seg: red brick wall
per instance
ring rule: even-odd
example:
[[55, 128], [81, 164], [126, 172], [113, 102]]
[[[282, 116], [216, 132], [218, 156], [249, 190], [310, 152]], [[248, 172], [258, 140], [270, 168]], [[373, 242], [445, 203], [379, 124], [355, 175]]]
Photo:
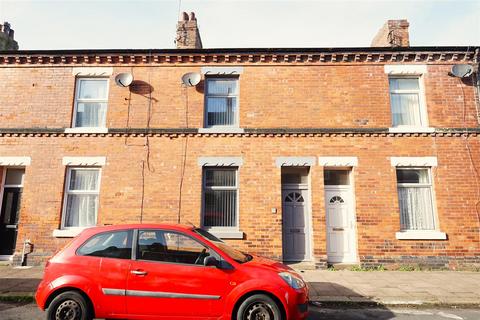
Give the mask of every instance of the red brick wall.
[[[388, 86], [388, 76], [380, 64], [347, 64], [343, 65], [299, 66], [246, 66], [240, 78], [240, 126], [244, 128], [315, 127], [356, 127], [375, 128], [391, 126], [390, 104]], [[70, 66], [50, 68], [0, 68], [0, 84], [0, 92], [9, 92], [0, 96], [0, 113], [2, 117], [1, 127], [65, 128], [71, 126], [75, 79]], [[136, 80], [152, 84], [151, 127], [168, 128], [185, 127], [186, 95], [188, 95], [188, 127], [198, 128], [203, 126], [203, 110], [204, 98], [202, 86], [186, 89], [180, 85], [180, 78], [185, 72], [200, 71], [198, 67], [115, 67], [114, 74], [131, 71]], [[428, 65], [428, 73], [424, 76], [426, 101], [430, 127], [472, 127], [477, 125], [472, 86], [463, 84], [459, 79], [448, 75], [451, 65]], [[128, 122], [130, 127], [142, 127], [146, 125], [149, 101], [148, 94], [130, 94], [128, 89], [116, 86], [111, 75], [107, 121], [107, 127], [126, 127]], [[365, 126], [359, 123], [364, 120], [369, 120]], [[463, 116], [464, 108], [466, 117], [464, 123]], [[464, 107], [463, 92], [466, 97]]]
[[[280, 169], [273, 164], [277, 156], [301, 156], [356, 155], [360, 164], [354, 169], [356, 206], [358, 226], [358, 248], [360, 259], [365, 263], [382, 261], [395, 262], [411, 259], [407, 257], [438, 257], [452, 263], [460, 259], [477, 257], [480, 252], [478, 236], [479, 228], [475, 207], [477, 200], [477, 181], [465, 149], [465, 139], [461, 137], [347, 137], [259, 137], [251, 138], [233, 137], [215, 138], [189, 137], [182, 201], [181, 221], [199, 224], [201, 201], [201, 168], [196, 164], [199, 156], [243, 156], [244, 164], [239, 170], [240, 202], [240, 229], [247, 235], [244, 241], [229, 241], [236, 245], [250, 251], [281, 259], [281, 198]], [[19, 241], [29, 237], [36, 245], [36, 255], [50, 255], [63, 241], [51, 236], [52, 231], [60, 226], [65, 168], [61, 163], [63, 156], [105, 155], [108, 163], [103, 167], [100, 198], [99, 224], [139, 222], [142, 180], [141, 163], [145, 158], [145, 147], [125, 146], [123, 137], [77, 138], [74, 146], [65, 138], [41, 138], [10, 138], [7, 145], [15, 147], [16, 153], [32, 155], [32, 164], [27, 167], [22, 205]], [[433, 169], [434, 185], [440, 229], [448, 234], [448, 241], [408, 241], [395, 239], [395, 232], [399, 230], [399, 214], [396, 185], [395, 168], [390, 165], [389, 156], [438, 156], [439, 167]], [[152, 137], [151, 142], [151, 171], [145, 171], [145, 195], [144, 222], [177, 222], [180, 175], [185, 138]], [[319, 259], [325, 259], [325, 219], [322, 166], [313, 166], [311, 170], [311, 181], [315, 256]], [[479, 163], [480, 145], [478, 138], [470, 138], [469, 143], [475, 163]], [[130, 145], [142, 145], [145, 138], [129, 138]], [[271, 214], [271, 208], [278, 208], [278, 214]]]
[[[281, 156], [357, 156], [360, 164], [354, 169], [359, 258], [364, 264], [417, 262], [433, 265], [480, 263], [479, 223], [475, 206], [478, 200], [478, 181], [463, 136], [422, 135], [418, 136], [357, 134], [353, 136], [344, 135], [286, 136], [213, 136], [195, 135], [188, 137], [186, 165], [182, 196], [181, 220], [200, 224], [202, 168], [197, 165], [198, 156], [242, 156], [245, 164], [239, 169], [240, 203], [240, 228], [245, 234], [245, 240], [230, 240], [232, 244], [250, 251], [280, 259], [282, 254], [280, 169], [275, 166], [275, 158]], [[52, 237], [52, 231], [60, 226], [65, 173], [62, 158], [66, 156], [106, 156], [107, 162], [102, 171], [99, 217], [99, 224], [139, 222], [142, 182], [142, 161], [146, 161], [145, 137], [128, 136], [0, 136], [0, 156], [31, 156], [32, 162], [27, 168], [20, 217], [19, 244], [28, 237], [36, 246], [29, 262], [41, 262], [66, 241]], [[314, 66], [245, 66], [240, 79], [240, 126], [244, 128], [320, 127], [341, 128], [383, 128], [391, 126], [387, 76], [381, 64], [346, 64]], [[71, 125], [75, 79], [69, 67], [0, 68], [0, 88], [0, 128], [63, 128]], [[438, 167], [433, 169], [436, 204], [440, 227], [449, 236], [447, 241], [396, 240], [395, 233], [400, 228], [395, 172], [388, 159], [392, 156], [438, 156]], [[131, 71], [136, 79], [149, 83], [153, 87], [151, 127], [172, 128], [185, 127], [186, 100], [188, 94], [188, 125], [193, 128], [203, 127], [203, 87], [185, 89], [180, 86], [180, 76], [187, 72], [199, 71], [199, 67], [115, 67], [114, 73]], [[150, 170], [145, 170], [144, 222], [177, 222], [179, 189], [185, 137], [150, 136]], [[473, 88], [447, 75], [451, 65], [436, 64], [428, 66], [428, 73], [424, 76], [429, 122], [434, 127], [477, 127]], [[149, 103], [146, 96], [130, 94], [128, 89], [115, 86], [112, 79], [110, 86], [107, 126], [111, 128], [146, 127]], [[323, 168], [317, 165], [310, 169], [314, 252], [318, 263], [326, 260], [326, 244]], [[478, 136], [469, 135], [468, 142], [474, 164], [479, 164], [480, 144]], [[277, 208], [279, 213], [271, 214], [271, 208]]]

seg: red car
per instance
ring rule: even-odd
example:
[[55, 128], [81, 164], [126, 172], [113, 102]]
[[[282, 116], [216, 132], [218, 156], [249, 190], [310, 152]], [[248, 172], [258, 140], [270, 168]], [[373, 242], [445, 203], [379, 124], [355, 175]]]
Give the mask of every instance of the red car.
[[47, 262], [44, 277], [36, 292], [36, 301], [41, 310], [47, 310], [47, 319], [64, 320], [80, 320], [96, 318], [145, 319], [189, 319], [282, 320], [307, 318], [308, 290], [302, 278], [290, 268], [278, 262], [240, 252], [203, 230], [192, 226], [147, 224], [98, 227], [87, 229]]

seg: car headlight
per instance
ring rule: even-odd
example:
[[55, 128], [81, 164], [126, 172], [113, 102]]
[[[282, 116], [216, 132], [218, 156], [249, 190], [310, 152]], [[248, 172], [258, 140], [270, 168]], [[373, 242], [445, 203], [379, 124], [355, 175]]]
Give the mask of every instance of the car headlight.
[[305, 287], [305, 283], [302, 278], [293, 274], [289, 272], [283, 272], [278, 274], [289, 286], [295, 289], [300, 289], [304, 287]]

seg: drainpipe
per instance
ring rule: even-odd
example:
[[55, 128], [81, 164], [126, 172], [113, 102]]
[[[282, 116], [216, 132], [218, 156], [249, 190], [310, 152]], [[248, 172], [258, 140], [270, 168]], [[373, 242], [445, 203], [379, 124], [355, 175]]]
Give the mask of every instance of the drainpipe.
[[[26, 266], [27, 264], [27, 255], [33, 252], [34, 245], [33, 244], [30, 240], [31, 239], [25, 239], [25, 241], [23, 243], [22, 255], [21, 266]], [[28, 252], [26, 252], [27, 248], [27, 247], [28, 245]]]

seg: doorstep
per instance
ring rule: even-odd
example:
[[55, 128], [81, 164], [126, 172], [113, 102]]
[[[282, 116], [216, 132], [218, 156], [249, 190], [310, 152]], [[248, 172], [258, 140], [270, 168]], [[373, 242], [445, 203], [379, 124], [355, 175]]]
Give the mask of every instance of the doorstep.
[[290, 267], [295, 270], [295, 271], [300, 272], [307, 270], [316, 270], [316, 267], [314, 262], [312, 261], [300, 261], [296, 262], [282, 262], [286, 265]]

